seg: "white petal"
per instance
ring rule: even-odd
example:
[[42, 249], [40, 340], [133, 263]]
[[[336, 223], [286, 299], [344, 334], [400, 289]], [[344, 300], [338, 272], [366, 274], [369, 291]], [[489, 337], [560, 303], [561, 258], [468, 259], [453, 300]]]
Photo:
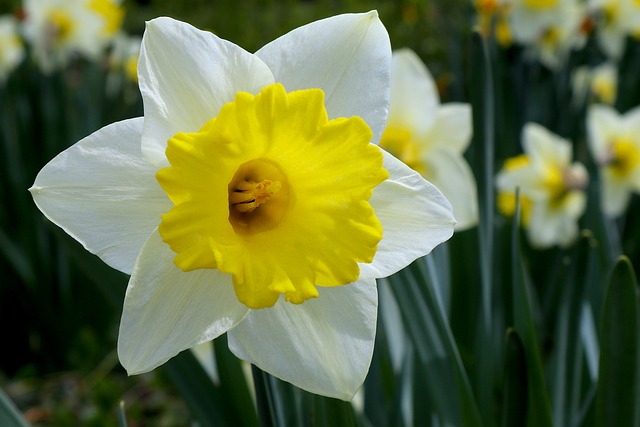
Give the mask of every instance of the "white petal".
[[263, 87], [274, 82], [273, 76], [266, 65], [258, 58], [232, 43], [221, 39], [211, 33], [199, 30], [185, 23], [168, 18], [158, 18], [148, 22], [143, 38], [138, 68], [140, 87], [144, 102], [145, 120], [142, 144], [143, 153], [150, 161], [158, 166], [166, 166], [165, 151], [167, 140], [178, 132], [194, 132], [199, 130], [207, 121], [216, 116], [222, 106], [233, 100], [238, 91], [257, 93]]
[[466, 160], [452, 149], [444, 148], [434, 148], [428, 152], [428, 158], [424, 159], [428, 173], [425, 177], [440, 190], [451, 204], [456, 221], [455, 230], [460, 231], [476, 225], [478, 220], [477, 190], [474, 176]]
[[577, 236], [577, 225], [575, 221], [570, 220], [560, 212], [556, 210], [552, 210], [544, 203], [538, 203], [533, 205], [527, 232], [532, 246], [539, 248], [547, 248], [560, 243], [562, 236], [565, 241], [567, 236]]
[[626, 209], [630, 200], [631, 194], [631, 189], [629, 183], [625, 180], [620, 180], [610, 173], [606, 171], [601, 176], [602, 181], [601, 186], [601, 205], [604, 213], [612, 217], [619, 217]]
[[572, 153], [572, 148], [570, 143], [566, 140], [551, 132], [542, 126], [535, 123], [526, 123], [523, 129], [523, 143], [524, 151], [530, 156], [531, 164], [535, 167], [536, 165], [544, 167], [554, 165], [559, 167], [569, 165], [571, 161]]
[[411, 49], [403, 49], [393, 52], [392, 61], [391, 86], [391, 104], [388, 125], [411, 129], [419, 135], [425, 134], [435, 121], [440, 101], [436, 85], [428, 69], [418, 56]]
[[472, 130], [472, 125], [471, 108], [469, 104], [455, 103], [448, 103], [440, 106], [433, 125], [426, 136], [431, 146], [438, 146], [445, 147], [459, 154], [463, 154], [471, 142]]
[[561, 208], [553, 207], [545, 202], [535, 203], [532, 208], [528, 233], [532, 245], [541, 248], [549, 247], [554, 245], [566, 246], [574, 242], [578, 235], [578, 219], [584, 211], [586, 204], [586, 195], [581, 191], [573, 191], [568, 195]]
[[611, 155], [610, 150], [611, 139], [620, 131], [621, 123], [619, 114], [610, 106], [596, 104], [589, 108], [587, 116], [587, 128], [589, 139], [589, 147], [596, 161], [601, 164], [608, 162]]
[[319, 288], [319, 297], [299, 305], [288, 303], [281, 298], [274, 307], [250, 312], [241, 323], [228, 333], [230, 350], [238, 357], [281, 379], [313, 393], [348, 400], [352, 398], [365, 379], [372, 357], [377, 322], [377, 293], [375, 281], [369, 280], [331, 288]]
[[389, 37], [376, 12], [369, 13], [340, 15], [317, 21], [296, 29], [268, 44], [256, 53], [272, 70], [277, 81], [281, 82], [288, 91], [310, 88], [321, 88], [325, 93], [325, 103], [330, 118], [358, 116], [362, 117], [371, 128], [374, 134], [372, 142], [378, 143], [387, 120], [389, 101], [391, 53]]
[[617, 60], [621, 57], [624, 51], [626, 42], [626, 36], [625, 31], [617, 27], [609, 26], [603, 26], [598, 33], [598, 39], [599, 44], [602, 49], [610, 59]]
[[156, 169], [145, 160], [140, 151], [140, 137], [143, 119], [138, 118], [111, 124], [90, 135], [58, 155], [40, 171], [30, 191], [38, 208], [53, 222], [77, 240], [89, 251], [97, 255], [110, 266], [128, 274], [132, 271], [137, 255], [151, 232], [157, 227], [161, 214], [166, 212], [173, 206], [155, 180]]
[[622, 121], [625, 131], [632, 136], [635, 137], [637, 143], [640, 139], [639, 135], [640, 133], [640, 106], [636, 106], [636, 107], [626, 112], [622, 118]]
[[231, 276], [212, 269], [203, 269], [185, 273], [173, 264], [175, 254], [161, 239], [156, 230], [146, 243], [138, 259], [126, 292], [118, 340], [118, 352], [121, 363], [130, 375], [149, 371], [162, 364], [182, 351], [201, 343], [214, 339], [234, 326], [241, 320], [248, 310], [245, 306], [238, 302], [232, 285]]
[[452, 237], [455, 221], [450, 203], [438, 189], [417, 173], [388, 153], [382, 150], [384, 157], [384, 165], [391, 177], [376, 187], [369, 201], [383, 226], [383, 237], [371, 264], [360, 264], [360, 279], [387, 277], [405, 267], [417, 258], [427, 254], [437, 245]]

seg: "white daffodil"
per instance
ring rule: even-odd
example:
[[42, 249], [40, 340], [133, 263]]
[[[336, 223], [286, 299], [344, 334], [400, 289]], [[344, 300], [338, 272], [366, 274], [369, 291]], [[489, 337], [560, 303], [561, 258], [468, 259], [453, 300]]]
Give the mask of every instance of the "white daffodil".
[[463, 155], [470, 143], [472, 132], [471, 110], [469, 104], [455, 103], [441, 104], [435, 83], [427, 68], [415, 53], [407, 48], [393, 52], [391, 83], [391, 104], [388, 123], [379, 145], [401, 160], [439, 188], [451, 203], [457, 223], [456, 230], [461, 230], [474, 226], [477, 222], [477, 195], [475, 179], [472, 172]]
[[372, 356], [377, 315], [376, 278], [392, 274], [452, 236], [454, 220], [449, 202], [434, 186], [378, 146], [388, 113], [391, 57], [388, 35], [375, 12], [335, 16], [298, 28], [252, 54], [212, 34], [166, 17], [147, 22], [138, 65], [139, 82], [144, 102], [144, 117], [115, 123], [92, 134], [56, 157], [39, 174], [31, 190], [35, 201], [45, 215], [113, 267], [131, 275], [124, 302], [118, 345], [119, 360], [131, 375], [149, 371], [184, 350], [228, 332], [229, 348], [239, 357], [284, 380], [315, 393], [349, 400], [364, 381]]
[[572, 0], [513, 0], [509, 18], [511, 22], [512, 35], [515, 41], [531, 49], [528, 51], [542, 63], [551, 69], [559, 67], [572, 47], [577, 47], [586, 40], [584, 34], [580, 31], [581, 25], [586, 16], [586, 10], [582, 4]]
[[124, 15], [124, 10], [118, 0], [25, 0], [24, 5], [26, 17], [24, 24], [24, 32], [27, 39], [32, 46], [35, 59], [44, 72], [49, 72], [65, 65], [73, 54], [81, 54], [92, 60], [97, 59], [104, 49], [107, 43], [113, 39], [119, 31]]
[[605, 62], [597, 66], [590, 68], [585, 66], [576, 68], [572, 76], [572, 81], [574, 93], [576, 96], [576, 103], [580, 105], [585, 102], [585, 98], [594, 101], [611, 105], [615, 102], [617, 94], [617, 79], [618, 73], [616, 65], [611, 62]]
[[577, 221], [584, 211], [586, 204], [585, 188], [588, 181], [588, 174], [583, 165], [577, 162], [572, 163], [572, 148], [570, 142], [550, 132], [542, 126], [529, 122], [523, 129], [523, 154], [507, 160], [496, 181], [499, 192], [498, 199], [498, 206], [501, 212], [508, 215], [513, 213], [515, 189], [520, 188], [523, 223], [527, 230], [532, 246], [543, 248], [555, 245], [566, 246], [573, 242], [578, 235]]
[[0, 16], [0, 83], [4, 82], [10, 72], [16, 68], [24, 58], [25, 52], [24, 46], [17, 32], [17, 23], [15, 18], [10, 15]]
[[600, 171], [601, 199], [603, 211], [608, 215], [615, 217], [620, 216], [627, 207], [632, 192], [640, 192], [640, 107], [635, 108], [622, 115], [608, 105], [594, 105], [588, 110], [587, 125], [589, 146]]
[[589, 8], [596, 16], [597, 33], [599, 45], [610, 58], [616, 60], [622, 56], [625, 44], [626, 37], [633, 35], [637, 35], [640, 31], [640, 1], [636, 0], [590, 0], [588, 4]]
[[578, 6], [577, 0], [511, 0], [511, 11], [510, 16], [512, 24], [511, 25], [514, 40], [525, 45], [530, 45], [538, 41], [548, 33], [550, 29], [558, 29], [565, 23], [567, 16], [572, 16], [573, 12]]

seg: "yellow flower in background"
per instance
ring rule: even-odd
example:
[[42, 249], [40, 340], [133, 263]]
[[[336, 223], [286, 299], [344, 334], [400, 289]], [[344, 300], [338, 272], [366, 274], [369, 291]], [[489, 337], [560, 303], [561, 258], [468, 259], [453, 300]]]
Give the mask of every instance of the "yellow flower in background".
[[494, 30], [496, 39], [503, 45], [507, 45], [511, 43], [511, 34], [506, 17], [508, 16], [510, 5], [508, 0], [474, 0], [473, 3], [477, 13], [477, 25], [485, 36], [490, 35]]
[[107, 38], [112, 38], [120, 31], [124, 17], [124, 9], [118, 0], [89, 0], [89, 7], [92, 11], [101, 16], [103, 21], [100, 29], [103, 35]]
[[586, 196], [584, 191], [588, 182], [588, 174], [583, 165], [576, 162], [572, 164], [572, 149], [570, 143], [537, 124], [527, 123], [523, 130], [523, 154], [514, 158], [508, 159], [503, 168], [498, 174], [496, 180], [498, 191], [498, 207], [504, 215], [513, 215], [514, 201], [509, 205], [509, 198], [515, 194], [516, 188], [520, 189], [523, 218], [523, 224], [526, 228], [529, 240], [534, 247], [543, 248], [555, 245], [566, 246], [572, 243], [578, 235], [578, 220], [584, 211], [586, 204]]
[[407, 48], [393, 52], [391, 83], [391, 103], [388, 123], [379, 145], [401, 160], [439, 188], [451, 203], [454, 215], [457, 221], [456, 230], [462, 230], [476, 225], [478, 219], [477, 206], [477, 193], [475, 179], [471, 170], [463, 155], [470, 143], [472, 132], [471, 110], [469, 104], [455, 103], [441, 104], [435, 83], [427, 68], [415, 53]]
[[18, 66], [25, 56], [25, 48], [17, 32], [17, 21], [12, 15], [4, 15], [0, 17], [0, 83], [4, 82], [9, 74]]
[[449, 202], [434, 186], [376, 145], [385, 126], [389, 103], [391, 55], [388, 36], [376, 12], [335, 16], [298, 28], [252, 54], [212, 34], [166, 17], [148, 21], [137, 67], [146, 116], [111, 124], [77, 143], [44, 166], [30, 191], [43, 213], [111, 266], [132, 276], [125, 297], [118, 344], [119, 359], [130, 374], [148, 372], [184, 350], [227, 333], [231, 352], [269, 373], [311, 392], [349, 400], [364, 381], [372, 357], [377, 319], [377, 292], [375, 279], [392, 274], [452, 236], [454, 221]]
[[24, 27], [24, 33], [27, 40], [32, 47], [35, 60], [44, 72], [50, 72], [65, 65], [73, 55], [79, 54], [95, 61], [103, 53], [106, 46], [115, 36], [120, 28], [125, 11], [117, 0], [25, 0], [24, 5], [25, 16]]
[[632, 193], [640, 191], [640, 106], [624, 114], [620, 114], [610, 106], [602, 105], [592, 105], [588, 111], [587, 124], [589, 147], [594, 158], [599, 167], [601, 192], [601, 203], [603, 211], [608, 215], [615, 217], [622, 215], [627, 207]]

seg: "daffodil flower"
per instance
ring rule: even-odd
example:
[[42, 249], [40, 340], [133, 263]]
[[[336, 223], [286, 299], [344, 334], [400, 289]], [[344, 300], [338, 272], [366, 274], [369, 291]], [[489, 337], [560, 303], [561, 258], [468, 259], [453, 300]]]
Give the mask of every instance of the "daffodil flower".
[[498, 206], [502, 213], [509, 215], [513, 213], [513, 203], [509, 203], [508, 198], [514, 198], [516, 187], [520, 189], [523, 223], [527, 230], [530, 241], [533, 247], [544, 248], [555, 245], [566, 246], [572, 243], [578, 235], [578, 220], [584, 211], [586, 204], [585, 188], [588, 182], [587, 172], [583, 165], [577, 162], [572, 163], [572, 148], [570, 142], [557, 136], [538, 124], [528, 123], [523, 130], [523, 154], [507, 160], [504, 167], [498, 174], [496, 182], [499, 191]]
[[107, 43], [114, 38], [120, 29], [125, 11], [118, 0], [25, 0], [24, 5], [26, 18], [24, 24], [24, 32], [26, 38], [32, 46], [35, 60], [44, 72], [50, 72], [57, 68], [64, 66], [74, 54], [80, 54], [95, 61], [104, 50]]
[[427, 68], [415, 53], [407, 48], [393, 52], [392, 61], [391, 92], [391, 104], [388, 123], [379, 145], [401, 160], [439, 188], [452, 204], [454, 215], [457, 221], [456, 230], [464, 230], [477, 224], [477, 195], [475, 178], [463, 155], [470, 143], [472, 131], [471, 112], [469, 104], [457, 103], [440, 104], [438, 92], [432, 77]]
[[589, 146], [600, 171], [601, 201], [603, 212], [610, 216], [617, 217], [624, 213], [633, 192], [640, 192], [640, 106], [621, 115], [610, 106], [597, 104], [590, 107], [587, 118], [587, 125]]
[[593, 101], [610, 105], [613, 105], [617, 96], [617, 79], [618, 73], [617, 66], [611, 62], [605, 62], [592, 68], [585, 66], [576, 68], [572, 76], [572, 81], [573, 91], [576, 97], [576, 104], [580, 105], [585, 102], [585, 97], [587, 101]]
[[56, 157], [40, 172], [31, 191], [40, 210], [113, 268], [132, 275], [125, 296], [118, 343], [119, 360], [131, 375], [149, 371], [184, 350], [228, 332], [229, 348], [239, 357], [280, 378], [312, 392], [349, 400], [364, 381], [372, 356], [377, 315], [376, 279], [396, 272], [452, 235], [454, 222], [449, 202], [434, 186], [376, 145], [385, 125], [389, 102], [390, 49], [388, 35], [375, 12], [337, 16], [299, 27], [252, 54], [212, 34], [166, 17], [147, 22], [138, 65], [139, 83], [144, 103], [144, 117], [114, 123], [92, 134]]
[[619, 60], [624, 51], [625, 41], [628, 36], [637, 36], [640, 32], [640, 1], [636, 0], [590, 0], [587, 5], [597, 19], [597, 40], [604, 53], [608, 55], [610, 59]]
[[586, 42], [586, 36], [580, 32], [581, 25], [586, 16], [586, 10], [584, 6], [574, 0], [513, 0], [509, 16], [514, 40], [519, 43], [529, 48], [529, 53], [549, 68], [556, 68], [561, 65], [570, 49]]
[[566, 18], [572, 15], [574, 10], [579, 6], [577, 0], [512, 0], [512, 6], [510, 15], [512, 24], [511, 26], [515, 41], [527, 45], [532, 44], [539, 40], [551, 29], [559, 29], [563, 24], [567, 25]]

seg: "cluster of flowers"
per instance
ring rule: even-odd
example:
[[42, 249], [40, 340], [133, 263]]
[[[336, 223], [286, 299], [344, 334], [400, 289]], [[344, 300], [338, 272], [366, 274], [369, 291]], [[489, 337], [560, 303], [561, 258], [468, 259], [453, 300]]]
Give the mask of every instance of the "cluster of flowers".
[[640, 1], [636, 0], [474, 0], [478, 16], [478, 24], [485, 34], [493, 34], [500, 45], [506, 47], [516, 44], [526, 47], [531, 55], [551, 69], [559, 68], [572, 50], [580, 49], [584, 47], [589, 37], [594, 37], [597, 45], [606, 60], [594, 67], [580, 67], [574, 73], [574, 84], [585, 92], [589, 90], [601, 102], [611, 104], [615, 98], [617, 63], [623, 54], [627, 38], [640, 38]]
[[93, 61], [106, 60], [110, 69], [120, 71], [133, 81], [137, 80], [136, 70], [141, 38], [127, 35], [121, 28], [125, 12], [120, 0], [24, 0], [23, 8], [14, 14], [0, 16], [0, 81], [5, 81], [10, 74], [28, 55], [44, 74], [48, 74], [66, 67], [73, 58], [81, 57]]
[[[573, 72], [573, 92], [576, 103], [595, 102], [588, 107], [586, 121], [589, 150], [598, 169], [598, 182], [602, 209], [609, 217], [619, 217], [627, 208], [631, 193], [640, 190], [640, 109], [636, 108], [621, 116], [612, 106], [617, 96], [617, 63], [621, 58], [628, 39], [640, 37], [640, 0], [475, 0], [480, 29], [487, 34], [492, 34], [500, 45], [507, 47], [513, 44], [523, 46], [529, 55], [553, 71], [565, 65], [570, 51], [582, 49], [591, 37], [605, 59], [593, 67], [577, 67]], [[527, 123], [522, 132], [523, 154], [507, 160], [497, 178], [499, 211], [507, 215], [513, 214], [515, 207], [514, 188], [520, 188], [523, 225], [527, 228], [530, 241], [534, 246], [542, 248], [557, 245], [565, 246], [574, 241], [578, 234], [578, 221], [586, 207], [586, 190], [590, 182], [585, 166], [573, 161], [572, 144], [536, 123]]]
[[[571, 244], [578, 235], [578, 221], [586, 208], [586, 190], [590, 182], [586, 168], [580, 162], [572, 162], [572, 143], [534, 123], [526, 123], [522, 135], [523, 154], [507, 159], [497, 178], [499, 211], [507, 215], [513, 215], [515, 208], [514, 190], [519, 187], [523, 222], [532, 245], [542, 248], [557, 245], [565, 246]], [[590, 105], [587, 115], [588, 144], [593, 159], [598, 168], [600, 205], [605, 215], [613, 218], [621, 216], [627, 208], [632, 194], [640, 191], [640, 106], [622, 115], [610, 106], [602, 104]]]

